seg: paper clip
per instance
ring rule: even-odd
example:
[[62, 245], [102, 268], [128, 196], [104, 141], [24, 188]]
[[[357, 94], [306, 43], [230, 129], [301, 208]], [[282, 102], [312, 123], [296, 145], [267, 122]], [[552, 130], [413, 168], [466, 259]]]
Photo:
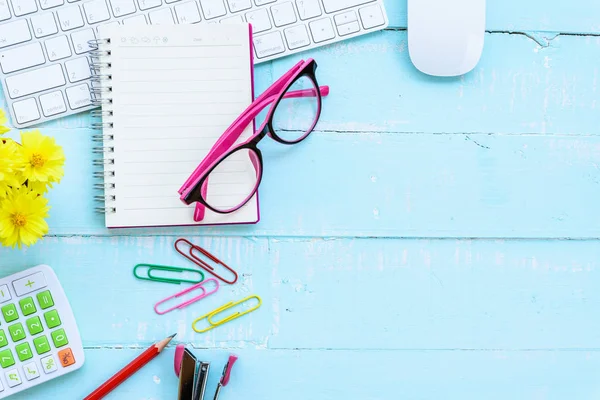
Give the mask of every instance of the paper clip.
[[[198, 333], [204, 333], [214, 328], [236, 319], [257, 309], [262, 305], [262, 299], [257, 295], [252, 295], [236, 302], [229, 302], [218, 308], [194, 320], [192, 324], [193, 330]], [[248, 310], [236, 312], [227, 317], [215, 322], [213, 320], [215, 316], [222, 312], [232, 308], [251, 299], [256, 299], [259, 303]], [[200, 321], [206, 319], [210, 327], [200, 330], [196, 328], [196, 324]]]
[[[166, 298], [161, 300], [155, 304], [154, 309], [157, 314], [162, 315], [176, 309], [181, 309], [214, 293], [219, 289], [219, 284], [217, 280], [213, 278], [209, 278], [209, 279], [194, 285], [184, 290], [177, 293]], [[164, 303], [173, 298], [177, 298], [197, 289], [200, 289], [203, 293], [189, 300], [183, 302], [168, 309], [164, 311], [159, 311], [158, 306]], [[214, 282], [215, 286], [214, 290], [208, 292], [204, 286], [209, 282]]]
[[[205, 278], [204, 274], [200, 271], [193, 269], [159, 265], [149, 264], [138, 264], [134, 267], [133, 272], [134, 276], [139, 279], [160, 282], [177, 284], [186, 283], [191, 283], [196, 284], [202, 282]], [[200, 274], [201, 278], [196, 280], [183, 279], [179, 278], [174, 278], [162, 277], [153, 275], [153, 271], [165, 271], [181, 273], [188, 272], [198, 274]], [[137, 272], [137, 268], [148, 268], [146, 276], [139, 275]]]
[[[175, 241], [174, 246], [177, 252], [206, 271], [222, 281], [229, 284], [234, 284], [238, 278], [238, 273], [223, 262], [207, 251], [184, 238], [180, 238]], [[236, 277], [230, 282], [215, 272], [213, 267], [194, 254], [194, 250], [199, 252], [215, 263], [221, 265], [231, 272]], [[180, 248], [180, 243], [182, 242], [189, 246], [189, 250], [187, 253]]]

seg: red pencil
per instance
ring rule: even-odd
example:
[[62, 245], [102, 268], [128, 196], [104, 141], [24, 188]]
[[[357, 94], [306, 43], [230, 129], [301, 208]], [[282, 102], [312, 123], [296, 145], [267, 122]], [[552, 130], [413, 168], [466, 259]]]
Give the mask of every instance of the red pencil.
[[174, 334], [151, 346], [121, 370], [114, 375], [108, 380], [85, 398], [84, 400], [96, 400], [101, 399], [145, 365], [158, 355], [163, 350], [176, 334]]

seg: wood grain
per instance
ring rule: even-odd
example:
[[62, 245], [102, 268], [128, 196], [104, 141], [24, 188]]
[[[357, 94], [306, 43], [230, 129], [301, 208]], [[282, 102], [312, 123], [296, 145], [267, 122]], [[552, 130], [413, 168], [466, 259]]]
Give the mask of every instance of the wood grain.
[[[319, 82], [332, 87], [316, 132], [302, 145], [286, 147], [264, 142], [265, 176], [260, 191], [263, 221], [252, 226], [118, 230], [105, 230], [101, 214], [94, 214], [90, 118], [83, 114], [48, 123], [41, 128], [64, 146], [68, 159], [65, 180], [51, 192], [50, 236], [28, 250], [0, 249], [0, 268], [6, 275], [43, 262], [54, 267], [73, 306], [85, 346], [86, 366], [76, 373], [14, 397], [18, 399], [79, 399], [154, 342], [177, 331], [172, 347], [107, 398], [133, 400], [174, 398], [178, 384], [172, 368], [173, 345], [186, 342], [202, 360], [212, 361], [208, 394], [212, 393], [230, 351], [241, 356], [220, 399], [280, 400], [503, 399], [597, 399], [600, 395], [598, 382], [600, 323], [596, 317], [600, 302], [600, 219], [598, 215], [600, 148], [600, 2], [577, 0], [563, 4], [534, 1], [487, 2], [487, 31], [482, 59], [474, 71], [457, 79], [438, 79], [419, 74], [410, 63], [407, 48], [406, 1], [387, 1], [390, 29], [258, 66], [255, 73], [258, 94], [300, 58], [315, 57]], [[161, 316], [153, 313], [152, 304], [184, 287], [135, 280], [131, 269], [139, 261], [188, 266], [172, 249], [174, 238], [183, 235], [206, 247], [240, 271], [240, 282], [190, 307]], [[203, 335], [192, 332], [191, 320], [223, 303], [255, 293], [263, 297], [263, 306], [255, 312]]]

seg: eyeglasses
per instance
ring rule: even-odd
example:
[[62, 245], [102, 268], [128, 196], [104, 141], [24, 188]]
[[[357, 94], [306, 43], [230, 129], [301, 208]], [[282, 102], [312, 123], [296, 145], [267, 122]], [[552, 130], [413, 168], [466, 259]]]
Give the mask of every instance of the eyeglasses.
[[[205, 208], [221, 214], [231, 213], [241, 208], [254, 196], [262, 179], [263, 165], [262, 155], [257, 145], [267, 135], [282, 144], [292, 145], [302, 142], [313, 130], [321, 114], [322, 97], [329, 94], [329, 86], [319, 86], [315, 76], [317, 65], [313, 59], [301, 61], [275, 82], [250, 105], [229, 127], [179, 190], [180, 198], [187, 205], [197, 202], [193, 220], [200, 221], [204, 218]], [[224, 195], [208, 195], [214, 191], [209, 182], [220, 182], [220, 176], [231, 171], [245, 171], [245, 189]], [[247, 127], [267, 106], [269, 108], [264, 121], [249, 139], [238, 145], [233, 146]], [[292, 120], [298, 126], [287, 127]]]

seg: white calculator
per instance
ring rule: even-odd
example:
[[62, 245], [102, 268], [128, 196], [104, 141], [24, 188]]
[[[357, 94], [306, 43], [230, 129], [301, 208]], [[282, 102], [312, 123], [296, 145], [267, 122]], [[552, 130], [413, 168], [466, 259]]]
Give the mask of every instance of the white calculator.
[[26, 270], [0, 279], [0, 378], [0, 400], [78, 369], [84, 364], [84, 355], [82, 343], [72, 310], [61, 285], [54, 271], [48, 265], [39, 265]]

